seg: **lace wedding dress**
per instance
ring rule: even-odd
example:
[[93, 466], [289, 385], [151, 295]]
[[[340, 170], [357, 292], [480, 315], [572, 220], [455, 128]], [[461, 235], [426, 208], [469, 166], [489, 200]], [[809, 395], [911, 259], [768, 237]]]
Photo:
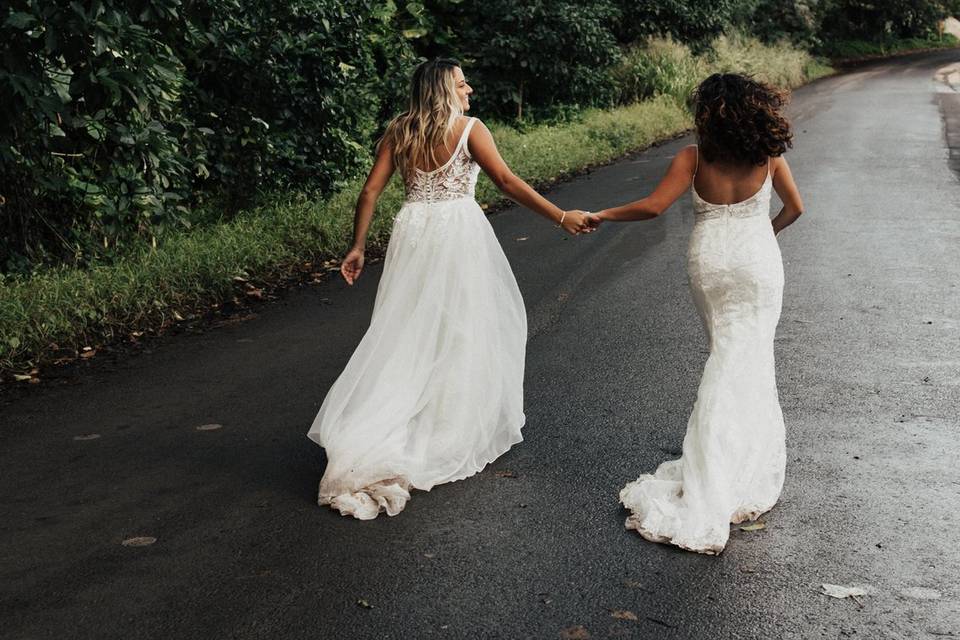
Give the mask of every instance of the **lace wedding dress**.
[[781, 493], [785, 467], [785, 430], [775, 380], [773, 340], [781, 309], [784, 278], [781, 256], [769, 217], [772, 182], [768, 168], [767, 178], [754, 196], [734, 204], [715, 204], [704, 201], [692, 187], [695, 221], [688, 249], [688, 274], [694, 300], [707, 334], [710, 350], [684, 440], [681, 459], [662, 463], [656, 471], [624, 486], [619, 499], [632, 513], [625, 524], [650, 541], [670, 543], [692, 551], [715, 555], [724, 549], [729, 535], [729, 524], [752, 520], [773, 507]]
[[466, 141], [475, 119], [470, 119], [449, 161], [432, 172], [419, 171], [406, 182], [406, 200], [395, 219], [369, 328], [343, 371], [329, 391], [307, 435], [326, 450], [328, 463], [319, 488], [318, 502], [360, 519], [374, 519], [382, 509], [392, 516], [404, 509], [411, 488], [424, 490], [472, 475], [522, 440], [526, 313], [512, 270], [483, 211], [473, 198], [480, 167], [471, 157]]

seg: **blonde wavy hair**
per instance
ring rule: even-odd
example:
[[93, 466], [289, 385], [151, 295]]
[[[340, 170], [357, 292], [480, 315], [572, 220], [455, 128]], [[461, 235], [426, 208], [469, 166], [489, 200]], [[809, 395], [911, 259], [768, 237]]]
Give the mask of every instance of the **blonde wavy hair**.
[[407, 111], [399, 115], [390, 122], [379, 144], [391, 143], [393, 160], [403, 176], [410, 176], [418, 166], [439, 166], [436, 149], [442, 146], [453, 128], [459, 116], [463, 115], [463, 109], [457, 93], [454, 71], [461, 64], [454, 59], [438, 58], [420, 64], [415, 70], [411, 80], [409, 106]]

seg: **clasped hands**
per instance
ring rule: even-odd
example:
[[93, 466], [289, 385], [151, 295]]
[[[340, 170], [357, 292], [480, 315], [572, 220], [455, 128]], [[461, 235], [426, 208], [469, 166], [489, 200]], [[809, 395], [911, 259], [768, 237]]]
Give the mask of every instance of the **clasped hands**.
[[563, 213], [561, 225], [559, 226], [572, 235], [578, 235], [582, 233], [589, 233], [598, 228], [602, 221], [597, 215], [587, 211], [579, 210], [568, 210]]

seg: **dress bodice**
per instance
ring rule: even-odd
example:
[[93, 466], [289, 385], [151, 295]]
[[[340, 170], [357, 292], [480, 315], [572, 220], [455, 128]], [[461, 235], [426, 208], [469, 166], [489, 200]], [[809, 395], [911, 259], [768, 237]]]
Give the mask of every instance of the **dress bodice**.
[[455, 149], [448, 161], [433, 171], [425, 171], [415, 168], [410, 176], [405, 179], [406, 201], [431, 203], [466, 198], [473, 198], [480, 168], [470, 154], [467, 143], [469, 133], [476, 119], [470, 118], [462, 133]]
[[725, 204], [712, 203], [705, 200], [699, 195], [693, 182], [690, 184], [694, 210], [697, 220], [703, 220], [727, 216], [741, 218], [745, 218], [764, 215], [769, 218], [772, 181], [768, 161], [768, 169], [766, 178], [758, 190], [753, 195], [746, 199], [735, 203]]

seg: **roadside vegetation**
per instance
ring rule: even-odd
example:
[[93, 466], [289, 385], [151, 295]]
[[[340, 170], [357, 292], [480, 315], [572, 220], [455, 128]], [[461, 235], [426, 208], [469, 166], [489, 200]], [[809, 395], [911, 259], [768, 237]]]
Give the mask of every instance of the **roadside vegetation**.
[[[720, 0], [708, 10], [694, 0], [678, 0], [655, 12], [630, 0], [594, 0], [529, 6], [509, 1], [407, 3], [403, 8], [358, 0], [349, 14], [333, 0], [300, 0], [257, 11], [244, 0], [102, 2], [65, 8], [34, 0], [17, 0], [0, 28], [5, 59], [18, 62], [0, 75], [0, 108], [16, 115], [0, 128], [0, 374], [36, 380], [41, 363], [93, 356], [99, 345], [151, 333], [239, 297], [258, 297], [263, 287], [303, 270], [316, 273], [331, 265], [349, 242], [355, 196], [375, 139], [400, 101], [409, 69], [423, 56], [458, 55], [478, 90], [473, 109], [489, 124], [506, 160], [519, 175], [540, 186], [684, 132], [691, 125], [687, 101], [695, 84], [714, 71], [747, 72], [788, 89], [832, 72], [824, 51], [856, 40], [826, 40], [823, 21], [850, 2], [810, 3], [773, 0]], [[383, 196], [371, 233], [371, 247], [385, 244], [403, 191], [395, 181]], [[477, 197], [486, 207], [498, 206], [499, 194], [482, 178]], [[784, 15], [768, 21], [773, 7]], [[935, 37], [925, 26], [923, 43]]]

